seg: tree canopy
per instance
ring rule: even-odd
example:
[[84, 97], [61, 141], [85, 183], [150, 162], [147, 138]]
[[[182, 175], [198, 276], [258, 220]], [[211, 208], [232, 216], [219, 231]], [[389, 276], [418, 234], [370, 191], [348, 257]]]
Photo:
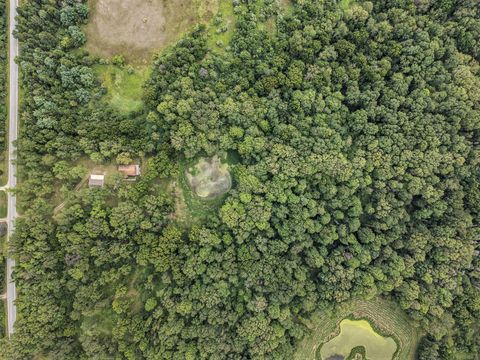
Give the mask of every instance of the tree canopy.
[[[0, 346], [7, 359], [27, 359], [39, 354], [51, 359], [290, 359], [307, 329], [303, 322], [314, 310], [357, 298], [391, 297], [428, 333], [419, 350], [419, 359], [454, 359], [461, 353], [473, 359], [480, 351], [478, 323], [480, 319], [479, 227], [480, 197], [479, 137], [480, 133], [480, 11], [476, 0], [405, 0], [357, 1], [344, 8], [332, 0], [295, 0], [286, 12], [274, 1], [235, 1], [236, 30], [224, 53], [209, 50], [205, 28], [201, 25], [171, 48], [155, 57], [145, 91], [145, 110], [126, 116], [98, 103], [102, 93], [91, 67], [98, 61], [79, 48], [85, 41], [81, 27], [88, 19], [87, 3], [23, 0], [17, 34], [23, 45], [20, 60], [25, 97], [22, 114], [23, 124], [18, 148], [21, 183], [18, 193], [25, 213], [17, 222], [12, 252], [17, 261], [16, 271], [18, 319], [14, 338]], [[234, 154], [239, 160], [232, 168], [233, 186], [218, 208], [210, 213], [207, 220], [185, 223], [173, 218], [176, 198], [158, 181], [182, 176], [178, 163], [223, 153]], [[125, 153], [145, 159], [145, 170], [137, 183], [118, 182], [102, 189], [72, 190], [81, 177], [73, 168], [82, 156], [98, 162], [113, 160]], [[52, 201], [61, 185], [70, 191], [68, 206], [54, 215]]]

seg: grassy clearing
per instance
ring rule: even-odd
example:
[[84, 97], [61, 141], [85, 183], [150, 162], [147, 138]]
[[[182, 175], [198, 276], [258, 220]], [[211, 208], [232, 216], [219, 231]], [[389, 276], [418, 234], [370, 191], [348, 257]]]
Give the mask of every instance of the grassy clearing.
[[207, 199], [201, 198], [194, 194], [189, 184], [186, 174], [186, 170], [192, 168], [198, 161], [184, 161], [179, 161], [179, 167], [178, 178], [173, 180], [171, 184], [173, 194], [175, 197], [175, 213], [171, 216], [179, 222], [188, 225], [205, 221], [215, 214], [223, 203], [228, 195], [228, 192], [215, 197], [211, 199]]
[[96, 336], [100, 334], [110, 336], [114, 328], [115, 322], [115, 314], [112, 309], [108, 307], [106, 302], [104, 308], [103, 306], [85, 313], [84, 314], [82, 319], [81, 330], [85, 335], [90, 336]]
[[107, 102], [122, 113], [126, 114], [143, 109], [143, 104], [142, 98], [143, 92], [143, 85], [148, 78], [150, 71], [148, 67], [142, 66], [133, 67], [129, 66], [103, 65], [96, 65], [94, 69], [103, 87], [107, 89], [107, 94], [102, 98]]
[[186, 165], [181, 163], [181, 171], [179, 177], [178, 184], [180, 187], [182, 194], [183, 201], [186, 206], [186, 212], [184, 221], [187, 223], [195, 223], [201, 221], [207, 220], [212, 214], [216, 212], [223, 203], [227, 195], [228, 194], [224, 194], [212, 199], [207, 200], [198, 198], [191, 190], [185, 175]]
[[150, 61], [152, 54], [167, 47], [177, 41], [187, 32], [200, 23], [207, 23], [217, 11], [218, 3], [226, 0], [115, 0], [90, 0], [89, 4], [91, 13], [89, 22], [85, 29], [87, 37], [86, 49], [93, 54], [102, 57], [110, 57], [121, 54], [131, 63], [146, 64]]
[[[112, 186], [114, 185], [123, 178], [119, 173], [116, 165], [112, 163], [98, 163], [86, 157], [82, 157], [74, 162], [71, 166], [79, 169], [79, 174], [74, 178], [69, 178], [67, 184], [66, 179], [56, 180], [54, 185], [55, 193], [51, 200], [53, 205], [56, 206], [54, 210], [54, 214], [58, 213], [75, 197], [74, 193], [86, 188], [88, 188], [88, 182], [90, 174], [105, 174], [105, 184]], [[110, 198], [107, 203], [111, 205], [117, 202], [116, 198]]]
[[[111, 336], [118, 323], [119, 317], [118, 312], [119, 307], [123, 308], [131, 314], [138, 314], [143, 308], [144, 300], [138, 290], [139, 284], [145, 281], [146, 275], [148, 277], [147, 268], [141, 267], [135, 270], [131, 273], [105, 286], [105, 293], [108, 298], [99, 303], [93, 308], [84, 312], [82, 315], [81, 331], [84, 335], [94, 337], [99, 336]], [[120, 294], [116, 293], [121, 287], [125, 290]]]
[[234, 8], [232, 0], [219, 0], [218, 9], [215, 16], [211, 21], [208, 27], [208, 47], [214, 51], [219, 52], [223, 52], [233, 36], [235, 25], [235, 21]]
[[411, 360], [415, 359], [415, 352], [422, 333], [402, 310], [394, 303], [390, 301], [382, 299], [367, 300], [356, 300], [341, 304], [334, 309], [319, 310], [309, 319], [304, 321], [306, 325], [311, 331], [310, 335], [305, 337], [299, 345], [296, 353], [294, 357], [295, 360], [315, 360], [317, 357], [317, 352], [325, 342], [327, 342], [338, 334], [339, 323], [345, 318], [358, 319], [365, 319], [369, 321], [377, 331], [386, 336], [391, 336], [397, 341], [398, 349], [393, 358], [397, 360]]
[[353, 2], [353, 0], [340, 0], [339, 4], [339, 8], [343, 9], [344, 10], [348, 9]]
[[293, 4], [291, 0], [280, 0], [279, 3], [280, 7], [286, 10], [291, 10], [293, 8]]
[[228, 165], [221, 162], [217, 155], [209, 159], [202, 158], [191, 168], [187, 169], [186, 176], [190, 187], [198, 197], [202, 198], [202, 200], [212, 199], [229, 191], [231, 187], [231, 177], [228, 169]]
[[272, 10], [265, 12], [265, 8], [266, 9], [272, 6], [271, 4], [265, 4], [265, 0], [259, 0], [256, 4], [256, 14], [258, 21], [259, 19], [258, 25], [259, 29], [267, 32], [270, 34], [275, 34], [277, 30], [277, 15], [292, 15], [294, 8], [294, 6], [291, 0], [279, 0], [273, 7], [273, 13], [269, 12]]
[[138, 290], [137, 291], [137, 286], [140, 281], [144, 281], [143, 277], [145, 272], [137, 269], [133, 274], [128, 284], [128, 291], [126, 295], [131, 301], [131, 305], [130, 309], [133, 313], [137, 314], [142, 310], [143, 306], [143, 302], [140, 294]]
[[376, 332], [367, 320], [355, 320], [345, 319], [340, 322], [340, 333], [335, 337], [323, 345], [320, 352], [322, 359], [327, 359], [335, 355], [341, 355], [346, 359], [353, 349], [357, 347], [364, 346], [366, 357], [371, 360], [387, 360], [392, 358], [398, 346], [391, 337], [384, 337]]
[[7, 194], [4, 192], [6, 191], [0, 191], [0, 218], [5, 218], [7, 215]]

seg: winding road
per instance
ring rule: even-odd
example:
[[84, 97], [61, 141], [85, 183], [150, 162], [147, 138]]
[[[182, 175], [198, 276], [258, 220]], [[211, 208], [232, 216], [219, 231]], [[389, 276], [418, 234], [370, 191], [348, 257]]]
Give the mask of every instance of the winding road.
[[[8, 179], [6, 187], [13, 190], [16, 186], [16, 170], [15, 161], [16, 155], [15, 144], [18, 134], [18, 66], [14, 61], [19, 52], [19, 47], [17, 39], [13, 35], [13, 31], [16, 25], [16, 20], [18, 0], [10, 0], [9, 3], [9, 108], [8, 161]], [[7, 333], [9, 337], [13, 334], [16, 317], [16, 307], [15, 303], [16, 297], [16, 289], [15, 284], [12, 280], [12, 273], [16, 261], [8, 257], [7, 262]], [[9, 239], [14, 230], [15, 220], [17, 216], [16, 205], [16, 196], [11, 192], [7, 192], [8, 210], [7, 221], [8, 219], [8, 234], [7, 239]]]

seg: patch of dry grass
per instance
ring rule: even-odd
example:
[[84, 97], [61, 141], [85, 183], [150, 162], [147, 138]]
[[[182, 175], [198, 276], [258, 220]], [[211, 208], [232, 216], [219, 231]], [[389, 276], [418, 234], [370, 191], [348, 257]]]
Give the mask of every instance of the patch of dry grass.
[[98, 56], [108, 58], [121, 53], [129, 63], [148, 63], [153, 53], [162, 49], [180, 39], [183, 34], [199, 23], [207, 23], [218, 10], [218, 0], [94, 0], [90, 0], [89, 4], [90, 10], [90, 20], [85, 30], [87, 35], [86, 49], [91, 53]]

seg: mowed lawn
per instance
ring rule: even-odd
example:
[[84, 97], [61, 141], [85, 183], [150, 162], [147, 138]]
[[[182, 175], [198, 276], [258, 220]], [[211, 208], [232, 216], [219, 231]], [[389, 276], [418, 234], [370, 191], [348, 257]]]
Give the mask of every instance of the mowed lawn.
[[143, 85], [148, 78], [150, 69], [145, 66], [130, 67], [126, 66], [106, 65], [96, 65], [94, 69], [103, 87], [107, 88], [107, 93], [104, 98], [110, 105], [118, 110], [122, 113], [127, 114], [141, 109], [143, 105], [142, 97], [143, 93]]
[[365, 349], [365, 355], [370, 360], [391, 360], [397, 348], [397, 345], [392, 337], [385, 337], [375, 331], [367, 320], [355, 320], [345, 319], [340, 322], [340, 333], [334, 338], [322, 345], [320, 352], [322, 359], [327, 359], [335, 355], [340, 355], [347, 359], [353, 349], [362, 345]]
[[391, 301], [379, 298], [371, 300], [356, 300], [341, 304], [334, 309], [320, 310], [313, 314], [310, 319], [304, 319], [304, 323], [312, 332], [299, 343], [293, 360], [321, 360], [320, 352], [322, 345], [332, 339], [339, 334], [340, 326], [340, 322], [346, 318], [357, 319], [366, 319], [374, 325], [375, 329], [379, 331], [383, 336], [388, 336], [394, 338], [397, 342], [398, 350], [394, 355], [394, 360], [414, 360], [417, 347], [420, 339], [423, 334], [421, 330], [416, 326], [402, 309], [398, 305]]

